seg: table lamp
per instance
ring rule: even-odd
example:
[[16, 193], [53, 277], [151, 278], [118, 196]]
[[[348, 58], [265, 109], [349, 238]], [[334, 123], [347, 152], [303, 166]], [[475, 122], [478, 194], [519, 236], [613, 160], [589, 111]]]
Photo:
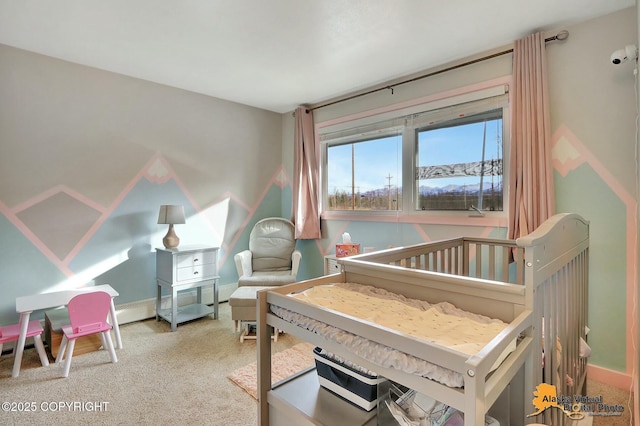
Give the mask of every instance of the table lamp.
[[185, 224], [184, 206], [180, 205], [161, 205], [158, 218], [158, 224], [168, 224], [169, 228], [167, 233], [163, 239], [163, 243], [166, 249], [176, 248], [179, 244], [179, 239], [174, 230], [173, 224]]

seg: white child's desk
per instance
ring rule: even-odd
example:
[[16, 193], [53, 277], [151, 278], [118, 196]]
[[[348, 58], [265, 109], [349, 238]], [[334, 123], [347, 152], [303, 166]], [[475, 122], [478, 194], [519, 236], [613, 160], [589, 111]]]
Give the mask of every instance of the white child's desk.
[[[109, 285], [101, 285], [70, 290], [66, 290], [20, 297], [16, 298], [16, 310], [20, 315], [20, 335], [15, 348], [15, 356], [12, 377], [18, 377], [20, 372], [21, 364], [26, 338], [27, 328], [30, 318], [30, 314], [34, 311], [52, 308], [67, 305], [70, 300], [75, 296], [82, 293], [102, 291], [107, 293], [111, 296], [110, 321], [114, 331], [116, 339], [116, 345], [118, 349], [123, 348], [113, 298], [120, 294]], [[41, 359], [44, 367], [49, 364], [48, 359]]]

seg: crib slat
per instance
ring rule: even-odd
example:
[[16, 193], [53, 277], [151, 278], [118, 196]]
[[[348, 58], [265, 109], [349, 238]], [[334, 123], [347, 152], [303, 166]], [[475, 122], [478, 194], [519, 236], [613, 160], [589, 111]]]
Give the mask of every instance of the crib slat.
[[[509, 261], [510, 248], [506, 246], [502, 246], [502, 267], [503, 281], [507, 282], [511, 281], [509, 279], [509, 264], [508, 259]], [[515, 282], [518, 283], [518, 277], [516, 277]]]
[[452, 274], [454, 273], [453, 268], [453, 249], [451, 248], [447, 248], [446, 250], [445, 248], [447, 255], [447, 274]]
[[517, 280], [518, 284], [520, 284], [524, 285], [524, 262], [523, 258], [524, 250], [518, 247], [515, 251], [516, 268]]
[[463, 243], [463, 251], [462, 266], [463, 268], [462, 275], [467, 276], [469, 276], [470, 272], [470, 252], [469, 254], [470, 249], [469, 247], [470, 245], [468, 241], [464, 240]]
[[488, 245], [489, 255], [489, 279], [494, 280], [496, 279], [495, 270], [496, 262], [495, 249], [495, 245]]

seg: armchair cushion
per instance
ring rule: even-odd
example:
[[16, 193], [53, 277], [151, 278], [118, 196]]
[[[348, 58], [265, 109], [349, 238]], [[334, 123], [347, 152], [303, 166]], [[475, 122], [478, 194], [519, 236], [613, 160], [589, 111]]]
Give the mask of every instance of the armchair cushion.
[[239, 278], [238, 287], [245, 286], [278, 286], [293, 283], [296, 281], [296, 276], [291, 275], [289, 271], [275, 271], [267, 274], [256, 272], [251, 276], [248, 277], [244, 276]]
[[251, 232], [249, 240], [249, 249], [252, 254], [252, 267], [253, 271], [282, 271], [291, 270], [292, 266], [292, 254], [295, 249], [296, 244], [293, 227], [290, 221], [280, 218], [268, 218], [260, 221], [256, 224]]

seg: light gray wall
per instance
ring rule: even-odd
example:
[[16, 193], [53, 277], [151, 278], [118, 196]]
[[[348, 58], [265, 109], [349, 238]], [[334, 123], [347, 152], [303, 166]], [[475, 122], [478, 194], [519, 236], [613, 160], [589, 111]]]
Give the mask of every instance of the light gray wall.
[[227, 189], [242, 200], [256, 200], [263, 189], [256, 182], [269, 180], [281, 163], [280, 147], [276, 142], [281, 136], [280, 115], [262, 110], [34, 54], [0, 44], [3, 65], [0, 69], [1, 87], [0, 118], [2, 122], [2, 161], [0, 171], [0, 193], [5, 204], [13, 206], [49, 189], [52, 184], [73, 185], [74, 189], [107, 206], [154, 153], [159, 152], [169, 160], [198, 203], [205, 206]]

